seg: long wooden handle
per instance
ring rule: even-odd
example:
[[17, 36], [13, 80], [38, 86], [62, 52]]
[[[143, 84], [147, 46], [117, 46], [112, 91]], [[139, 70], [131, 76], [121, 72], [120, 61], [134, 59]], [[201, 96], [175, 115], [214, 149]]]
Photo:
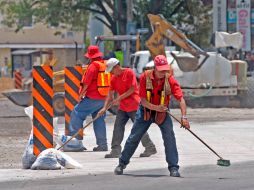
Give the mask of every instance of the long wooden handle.
[[[199, 137], [192, 131], [188, 128], [186, 128], [183, 126], [186, 130], [187, 130], [193, 135], [200, 141], [208, 148], [221, 159], [224, 159], [216, 152], [207, 144]], [[182, 123], [179, 121], [181, 120], [179, 120], [168, 111], [166, 112], [178, 122], [181, 124], [182, 127]]]
[[[92, 123], [98, 119], [98, 118], [102, 116], [97, 114], [95, 118], [94, 118], [84, 126], [77, 131], [74, 135], [72, 135], [70, 139], [69, 139], [62, 145], [58, 148], [56, 149], [59, 150], [65, 146], [67, 144], [74, 138], [78, 135], [81, 129], [85, 129], [87, 127]], [[110, 103], [103, 114], [112, 106], [112, 103]]]

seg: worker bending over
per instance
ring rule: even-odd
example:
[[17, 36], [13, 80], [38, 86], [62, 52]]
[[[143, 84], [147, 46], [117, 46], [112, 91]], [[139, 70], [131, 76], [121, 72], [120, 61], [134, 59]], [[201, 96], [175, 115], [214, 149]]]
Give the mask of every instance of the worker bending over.
[[186, 116], [186, 106], [182, 91], [178, 83], [174, 78], [170, 70], [170, 66], [167, 61], [166, 57], [163, 55], [159, 55], [154, 58], [155, 68], [154, 70], [149, 70], [142, 74], [140, 78], [140, 87], [139, 94], [141, 98], [141, 104], [138, 109], [132, 129], [119, 159], [119, 164], [114, 171], [116, 175], [121, 175], [129, 162], [137, 147], [143, 135], [145, 134], [152, 123], [156, 123], [159, 127], [161, 131], [164, 144], [165, 148], [166, 160], [168, 164], [168, 168], [171, 176], [176, 177], [180, 177], [178, 161], [178, 154], [175, 137], [173, 129], [173, 124], [171, 118], [167, 112], [170, 100], [171, 94], [179, 101], [182, 115], [182, 125], [187, 128], [190, 128], [189, 123]]

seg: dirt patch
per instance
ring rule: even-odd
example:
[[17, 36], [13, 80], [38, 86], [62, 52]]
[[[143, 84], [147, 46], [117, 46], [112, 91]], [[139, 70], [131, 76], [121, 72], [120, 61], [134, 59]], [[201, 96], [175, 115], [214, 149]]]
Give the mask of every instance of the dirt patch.
[[0, 99], [1, 98], [5, 97], [1, 94], [1, 92], [2, 92], [6, 90], [13, 89], [14, 87], [14, 82], [13, 78], [9, 78], [1, 77], [0, 80]]
[[28, 140], [31, 129], [31, 125], [29, 119], [30, 118], [24, 117], [22, 118], [0, 118], [0, 150], [1, 154], [0, 155], [0, 168], [21, 168], [21, 157], [25, 148], [25, 146]]
[[[7, 168], [21, 168], [21, 158], [30, 134], [31, 126], [29, 118], [25, 116], [23, 108], [15, 105], [6, 99], [0, 99], [0, 153], [0, 169]], [[200, 122], [198, 123], [213, 121], [221, 121], [244, 120], [253, 120], [254, 113], [254, 109], [245, 109], [217, 108], [215, 109], [188, 109], [188, 117], [191, 122]], [[177, 117], [180, 118], [180, 109], [174, 109], [170, 111]], [[114, 116], [111, 115], [107, 117], [106, 122], [111, 125], [113, 124]]]

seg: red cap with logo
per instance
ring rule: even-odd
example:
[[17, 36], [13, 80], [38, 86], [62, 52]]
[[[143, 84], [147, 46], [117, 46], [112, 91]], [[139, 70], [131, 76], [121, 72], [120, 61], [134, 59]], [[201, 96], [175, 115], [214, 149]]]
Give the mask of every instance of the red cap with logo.
[[169, 70], [170, 70], [170, 66], [167, 61], [167, 58], [163, 55], [157, 55], [154, 59], [155, 66], [156, 70], [160, 71]]
[[87, 50], [87, 53], [84, 54], [84, 56], [90, 59], [96, 58], [98, 57], [102, 57], [103, 55], [102, 51], [101, 53], [98, 46], [94, 45], [90, 45]]

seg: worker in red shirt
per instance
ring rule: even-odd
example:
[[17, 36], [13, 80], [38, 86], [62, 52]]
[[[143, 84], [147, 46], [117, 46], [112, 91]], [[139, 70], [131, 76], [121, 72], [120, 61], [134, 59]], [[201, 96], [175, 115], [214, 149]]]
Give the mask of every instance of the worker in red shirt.
[[150, 70], [143, 73], [140, 78], [140, 87], [139, 94], [141, 98], [141, 104], [137, 112], [131, 133], [129, 136], [119, 159], [119, 165], [115, 169], [114, 173], [117, 175], [121, 175], [129, 162], [137, 147], [142, 137], [146, 132], [152, 123], [156, 123], [159, 127], [161, 131], [164, 144], [165, 148], [166, 160], [168, 164], [168, 168], [171, 176], [176, 177], [180, 177], [178, 161], [178, 154], [175, 137], [173, 129], [173, 124], [171, 118], [168, 113], [167, 113], [171, 95], [172, 94], [179, 102], [182, 115], [182, 125], [186, 128], [190, 128], [189, 123], [186, 116], [186, 106], [182, 91], [178, 83], [174, 78], [170, 70], [170, 66], [167, 61], [166, 57], [163, 55], [159, 55], [154, 58], [155, 68], [154, 70]]
[[[140, 98], [138, 92], [138, 87], [136, 78], [134, 73], [132, 69], [128, 68], [122, 68], [118, 59], [114, 58], [110, 58], [107, 62], [106, 72], [113, 74], [112, 78], [110, 82], [110, 89], [103, 108], [99, 112], [99, 114], [103, 114], [111, 102], [114, 105], [119, 105], [119, 109], [117, 113], [116, 118], [114, 125], [113, 135], [112, 139], [111, 148], [112, 149], [110, 153], [105, 155], [105, 158], [119, 158], [121, 151], [121, 143], [124, 137], [125, 126], [130, 118], [134, 123], [135, 116], [140, 102]], [[144, 133], [143, 137], [141, 139], [141, 144], [145, 147], [145, 151], [139, 155], [141, 157], [148, 157], [157, 152], [155, 146], [149, 137], [148, 133]], [[116, 99], [113, 98], [116, 91], [118, 95]]]
[[[74, 135], [79, 129], [83, 127], [83, 123], [87, 116], [91, 114], [94, 119], [103, 106], [107, 95], [108, 94], [109, 86], [105, 86], [99, 82], [106, 80], [97, 80], [104, 76], [103, 68], [106, 69], [106, 64], [102, 58], [103, 54], [99, 51], [99, 47], [94, 45], [90, 45], [88, 49], [84, 56], [90, 60], [88, 67], [82, 78], [80, 91], [79, 93], [80, 101], [74, 108], [71, 113], [70, 126], [69, 124], [70, 135]], [[105, 118], [105, 113], [102, 116], [93, 122], [93, 126], [95, 134], [97, 146], [93, 148], [93, 151], [107, 151], [108, 149], [107, 144]], [[105, 79], [109, 78], [107, 76]]]

